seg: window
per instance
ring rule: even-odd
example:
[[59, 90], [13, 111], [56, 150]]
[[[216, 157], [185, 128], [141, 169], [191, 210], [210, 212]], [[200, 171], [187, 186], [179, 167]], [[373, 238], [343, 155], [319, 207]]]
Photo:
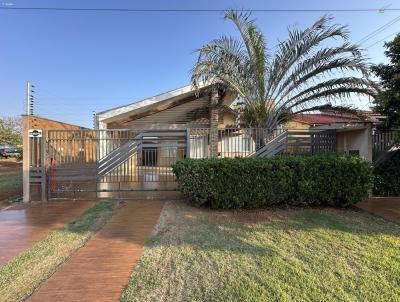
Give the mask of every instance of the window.
[[[164, 157], [173, 158], [177, 157], [177, 147], [166, 145], [168, 146], [162, 147], [161, 148], [161, 157]], [[170, 141], [172, 142], [168, 144], [173, 144], [171, 145], [177, 144], [177, 142], [173, 141], [174, 142]]]
[[251, 140], [249, 137], [239, 136], [236, 136], [232, 137], [224, 137], [223, 140], [223, 144], [222, 148], [223, 148], [222, 152], [250, 152], [251, 150]]
[[190, 158], [206, 158], [207, 156], [207, 136], [201, 135], [191, 135], [190, 138]]

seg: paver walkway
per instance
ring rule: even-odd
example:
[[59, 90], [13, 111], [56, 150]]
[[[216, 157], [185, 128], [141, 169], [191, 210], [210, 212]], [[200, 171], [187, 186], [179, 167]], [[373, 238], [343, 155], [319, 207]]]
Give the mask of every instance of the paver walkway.
[[386, 218], [396, 222], [400, 224], [400, 197], [380, 197], [382, 198], [376, 197], [378, 198], [370, 198], [362, 202], [357, 204], [357, 207], [367, 211]]
[[164, 201], [154, 200], [128, 201], [98, 233], [83, 247], [79, 250], [46, 282], [30, 297], [29, 301], [118, 301], [121, 293], [128, 281], [134, 265], [141, 255], [144, 244], [152, 230], [164, 205]]
[[64, 202], [51, 202], [36, 204], [26, 204], [16, 205], [0, 212], [0, 267], [25, 250], [29, 248], [36, 242], [42, 239], [55, 229], [61, 227], [83, 212], [91, 206], [94, 202], [77, 202], [68, 201]]

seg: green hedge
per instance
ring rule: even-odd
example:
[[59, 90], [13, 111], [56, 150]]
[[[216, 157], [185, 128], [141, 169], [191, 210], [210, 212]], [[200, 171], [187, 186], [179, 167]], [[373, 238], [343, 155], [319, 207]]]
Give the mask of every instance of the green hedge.
[[342, 155], [322, 155], [313, 157], [299, 156], [279, 156], [271, 158], [204, 159], [187, 159], [179, 161], [172, 167], [177, 179], [179, 188], [191, 203], [197, 206], [206, 206], [214, 208], [251, 208], [272, 205], [327, 205], [345, 207], [355, 204], [367, 196], [372, 184], [372, 169], [369, 163], [361, 158]]
[[398, 151], [392, 158], [381, 165], [374, 168], [374, 179], [373, 194], [376, 196], [400, 196], [400, 151]]

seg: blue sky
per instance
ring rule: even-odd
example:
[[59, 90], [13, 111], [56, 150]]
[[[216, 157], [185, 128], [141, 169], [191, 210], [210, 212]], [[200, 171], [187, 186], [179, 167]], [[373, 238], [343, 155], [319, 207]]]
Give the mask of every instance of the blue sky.
[[[0, 116], [23, 114], [26, 81], [30, 80], [36, 87], [36, 103], [35, 112], [46, 117], [87, 126], [91, 126], [92, 111], [99, 111], [129, 103], [187, 84], [189, 80], [189, 73], [196, 57], [194, 51], [208, 41], [223, 34], [236, 34], [232, 25], [223, 21], [219, 12], [171, 12], [167, 13], [109, 12], [0, 11]], [[126, 1], [36, 1], [2, 0], [0, 4], [13, 3], [14, 7], [38, 6], [67, 7], [89, 7], [186, 9], [215, 9], [236, 8], [253, 9], [272, 8], [282, 9], [291, 8], [316, 9], [400, 7], [399, 0], [353, 0], [319, 1], [315, 0], [247, 1]], [[309, 25], [323, 13], [318, 12], [253, 13], [265, 35], [270, 48], [287, 37], [287, 27], [293, 25], [303, 28]], [[356, 42], [382, 25], [397, 17], [400, 12], [349, 12], [331, 13], [335, 18], [335, 22], [349, 26], [351, 41]], [[375, 63], [385, 61], [382, 41], [366, 50], [366, 55]], [[361, 45], [365, 48], [400, 29], [400, 21]], [[354, 104], [360, 107], [366, 107], [368, 101], [355, 99]]]

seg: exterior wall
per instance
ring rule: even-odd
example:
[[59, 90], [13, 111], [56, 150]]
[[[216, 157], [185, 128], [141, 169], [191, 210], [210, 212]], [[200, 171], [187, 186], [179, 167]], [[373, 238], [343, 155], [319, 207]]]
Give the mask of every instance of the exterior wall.
[[348, 153], [353, 150], [355, 151], [358, 150], [360, 156], [372, 162], [372, 135], [371, 124], [364, 129], [355, 130], [349, 131], [337, 132], [337, 152], [344, 152]]
[[86, 128], [75, 125], [61, 122], [36, 116], [28, 115], [23, 115], [22, 117], [24, 121], [26, 129], [23, 130], [25, 131], [28, 129], [32, 129], [53, 130], [83, 130], [88, 128]]
[[285, 128], [290, 129], [297, 129], [302, 130], [309, 129], [310, 127], [310, 125], [308, 124], [293, 120], [291, 120], [285, 124]]
[[223, 112], [225, 113], [221, 113], [222, 117], [219, 122], [218, 128], [225, 128], [226, 126], [230, 126], [235, 127], [236, 123], [235, 117], [234, 114], [227, 112]]

